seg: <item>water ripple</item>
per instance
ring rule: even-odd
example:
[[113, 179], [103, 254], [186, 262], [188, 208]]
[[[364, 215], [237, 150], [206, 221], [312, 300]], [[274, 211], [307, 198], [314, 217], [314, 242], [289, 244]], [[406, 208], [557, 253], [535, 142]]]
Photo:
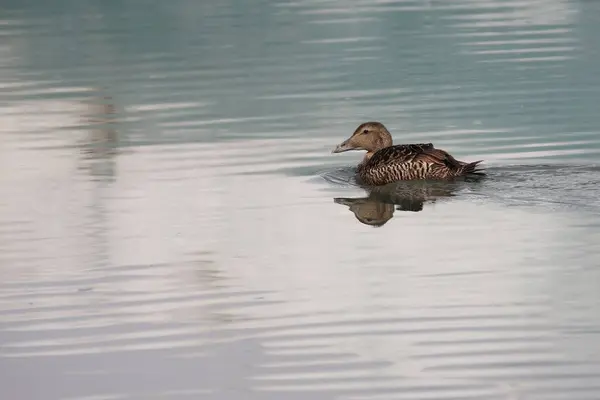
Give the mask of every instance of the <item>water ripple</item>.
[[[78, 5], [7, 2], [0, 24], [0, 85], [4, 90], [0, 100], [0, 323], [0, 383], [10, 398], [49, 399], [247, 398], [436, 399], [598, 398], [600, 367], [597, 281], [600, 154], [596, 36], [599, 9], [594, 3], [565, 0], [488, 0], [268, 1], [235, 8], [223, 2], [186, 2], [142, 8], [128, 1], [117, 7], [83, 0]], [[484, 159], [489, 176], [479, 182], [400, 184], [381, 192], [358, 186], [353, 173], [362, 153], [331, 154], [331, 150], [365, 120], [380, 120], [391, 130], [395, 143], [432, 142], [462, 160]]]

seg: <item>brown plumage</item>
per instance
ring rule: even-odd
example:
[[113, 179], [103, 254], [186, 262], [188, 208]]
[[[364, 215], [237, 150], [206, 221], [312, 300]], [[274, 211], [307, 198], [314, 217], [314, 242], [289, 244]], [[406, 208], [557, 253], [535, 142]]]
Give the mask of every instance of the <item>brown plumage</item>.
[[384, 185], [393, 181], [426, 179], [431, 180], [444, 180], [473, 175], [485, 175], [477, 167], [482, 160], [469, 163], [459, 161], [443, 150], [437, 149], [430, 143], [393, 145], [392, 138], [389, 132], [384, 125], [378, 122], [367, 122], [360, 125], [355, 131], [351, 137], [337, 146], [333, 153], [337, 153], [352, 150], [366, 150], [367, 153], [357, 169], [358, 176], [364, 184], [373, 186]]

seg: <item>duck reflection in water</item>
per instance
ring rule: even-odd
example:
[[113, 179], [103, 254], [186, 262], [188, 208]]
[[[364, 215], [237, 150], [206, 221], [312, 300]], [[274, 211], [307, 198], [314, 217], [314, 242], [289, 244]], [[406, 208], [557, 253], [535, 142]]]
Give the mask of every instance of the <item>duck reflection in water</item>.
[[418, 212], [423, 210], [425, 204], [434, 203], [437, 199], [455, 196], [457, 191], [465, 187], [466, 182], [447, 182], [413, 181], [411, 182], [398, 182], [380, 187], [374, 187], [367, 189], [369, 193], [368, 197], [352, 198], [334, 198], [335, 203], [348, 206], [350, 210], [361, 223], [375, 227], [381, 227], [392, 218], [395, 211]]

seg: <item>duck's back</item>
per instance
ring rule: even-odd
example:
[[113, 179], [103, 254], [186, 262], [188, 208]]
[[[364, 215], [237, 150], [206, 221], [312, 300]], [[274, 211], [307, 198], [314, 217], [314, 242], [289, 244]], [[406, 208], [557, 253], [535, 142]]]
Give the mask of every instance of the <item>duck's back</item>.
[[358, 172], [361, 179], [368, 185], [381, 185], [391, 182], [401, 180], [430, 179], [444, 179], [459, 175], [467, 164], [458, 161], [445, 151], [435, 148], [432, 143], [423, 143], [421, 144], [410, 144], [390, 146], [379, 150], [373, 154], [369, 160], [359, 166]]

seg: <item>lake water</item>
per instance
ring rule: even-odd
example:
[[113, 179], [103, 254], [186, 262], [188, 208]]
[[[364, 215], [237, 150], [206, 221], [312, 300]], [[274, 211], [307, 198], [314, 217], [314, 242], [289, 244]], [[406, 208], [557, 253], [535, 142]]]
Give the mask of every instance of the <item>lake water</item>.
[[[338, 399], [361, 400], [432, 399], [600, 399], [600, 117], [600, 0], [399, 0], [132, 1], [57, 0], [52, 2], [3, 0], [0, 6], [0, 379], [3, 399], [35, 400], [208, 399]], [[361, 153], [330, 154], [332, 149], [367, 119], [382, 121], [398, 143], [431, 142], [465, 161], [484, 159], [489, 177], [479, 182], [402, 184], [387, 192], [365, 190], [353, 184], [352, 173]]]

